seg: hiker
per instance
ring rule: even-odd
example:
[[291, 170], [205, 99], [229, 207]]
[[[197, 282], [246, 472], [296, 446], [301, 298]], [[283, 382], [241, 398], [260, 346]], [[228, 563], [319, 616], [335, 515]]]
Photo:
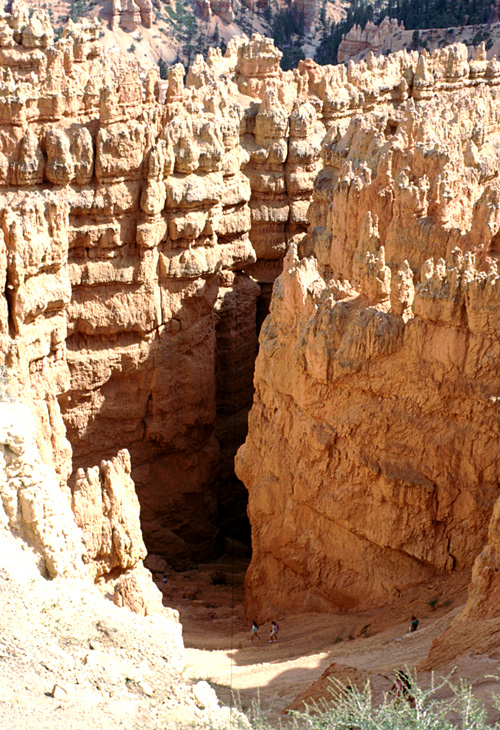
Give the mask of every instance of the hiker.
[[395, 702], [398, 703], [404, 699], [413, 707], [415, 703], [415, 699], [411, 693], [411, 680], [407, 672], [399, 669], [396, 673], [396, 678], [391, 689], [391, 694], [394, 694]]
[[279, 627], [277, 623], [273, 620], [271, 623], [271, 629], [269, 643], [272, 643], [277, 642], [278, 638]]
[[251, 637], [249, 641], [252, 644], [255, 638], [260, 639], [260, 638], [258, 634], [259, 627], [256, 621], [253, 621], [251, 631]]
[[417, 629], [419, 624], [419, 620], [413, 615], [412, 614], [411, 621], [411, 622], [409, 630], [411, 632], [415, 632]]

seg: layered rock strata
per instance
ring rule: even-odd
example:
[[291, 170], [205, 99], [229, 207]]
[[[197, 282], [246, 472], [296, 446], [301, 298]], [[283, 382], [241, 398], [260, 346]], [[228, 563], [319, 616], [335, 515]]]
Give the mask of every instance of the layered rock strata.
[[[127, 447], [142, 506], [142, 520], [148, 546], [180, 566], [214, 551], [216, 536], [219, 445], [214, 433], [217, 409], [223, 474], [243, 436], [252, 387], [252, 365], [256, 347], [255, 313], [259, 287], [245, 270], [255, 264], [261, 238], [260, 264], [267, 282], [275, 279], [285, 247], [283, 237], [305, 231], [304, 202], [312, 188], [312, 167], [319, 156], [317, 119], [307, 104], [305, 123], [294, 110], [297, 165], [287, 163], [289, 118], [296, 93], [275, 92], [282, 82], [278, 51], [264, 38], [232, 42], [225, 58], [211, 52], [207, 64], [199, 57], [185, 80], [181, 65], [171, 69], [164, 103], [156, 72], [144, 73], [118, 53], [104, 56], [98, 42], [98, 25], [69, 25], [56, 45], [27, 46], [26, 15], [4, 16], [4, 47], [2, 179], [4, 200], [2, 252], [0, 256], [2, 353], [36, 419], [41, 456], [47, 463], [53, 463], [63, 486], [79, 467], [87, 469]], [[289, 201], [285, 190], [287, 176], [301, 177], [301, 161], [307, 168], [306, 183], [295, 182]], [[290, 203], [298, 199], [303, 212], [290, 216]], [[306, 151], [311, 135], [316, 135], [310, 153]]]
[[[205, 62], [200, 55], [186, 75], [180, 64], [171, 68], [166, 89], [161, 87], [156, 70], [145, 71], [119, 53], [103, 54], [97, 24], [69, 25], [55, 43], [42, 16], [29, 13], [19, 4], [1, 19], [0, 48], [3, 76], [0, 89], [2, 233], [0, 244], [0, 337], [2, 357], [35, 417], [40, 458], [54, 466], [63, 487], [79, 468], [90, 469], [127, 448], [139, 498], [146, 545], [178, 567], [213, 552], [216, 540], [218, 503], [228, 501], [216, 486], [220, 463], [224, 475], [242, 433], [251, 393], [251, 362], [255, 348], [255, 311], [262, 321], [258, 283], [267, 289], [280, 272], [287, 245], [292, 241], [303, 254], [315, 249], [322, 272], [349, 277], [356, 266], [362, 271], [364, 251], [354, 256], [364, 208], [375, 195], [379, 232], [389, 263], [401, 264], [401, 292], [412, 283], [403, 263], [412, 245], [402, 240], [401, 224], [424, 204], [425, 180], [406, 180], [397, 143], [392, 150], [397, 180], [391, 189], [388, 158], [379, 151], [400, 123], [413, 141], [413, 100], [478, 94], [469, 157], [485, 179], [470, 184], [439, 150], [417, 163], [441, 178], [428, 205], [452, 222], [462, 208], [449, 199], [448, 188], [459, 183], [472, 204], [477, 193], [484, 196], [473, 218], [489, 223], [468, 248], [453, 231], [449, 248], [441, 223], [431, 230], [440, 242], [438, 255], [460, 244], [464, 251], [495, 245], [494, 188], [487, 183], [490, 137], [482, 139], [480, 114], [493, 130], [498, 64], [480, 55], [470, 64], [462, 46], [427, 57], [404, 53], [345, 67], [320, 67], [308, 60], [289, 73], [279, 69], [280, 54], [270, 40], [257, 36], [230, 41], [225, 57], [211, 49]], [[365, 122], [353, 116], [376, 109], [383, 114], [363, 155], [363, 172], [345, 158], [365, 135]], [[398, 195], [401, 209], [386, 241], [389, 217], [381, 209]], [[423, 248], [409, 266], [419, 265], [438, 250], [422, 232]], [[333, 195], [338, 197], [335, 242], [327, 239], [334, 227], [327, 210]], [[381, 257], [376, 244], [369, 255]]]
[[[399, 84], [372, 86], [374, 111], [332, 124], [323, 142], [323, 168], [316, 179], [307, 238], [288, 252], [284, 272], [275, 283], [270, 314], [262, 329], [255, 378], [256, 390], [246, 442], [237, 455], [237, 473], [248, 487], [253, 556], [247, 579], [247, 603], [252, 615], [266, 616], [277, 609], [319, 610], [380, 605], [405, 588], [448, 571], [470, 569], [484, 544], [500, 478], [497, 407], [499, 375], [497, 315], [500, 309], [497, 241], [500, 227], [496, 203], [500, 191], [494, 170], [498, 163], [496, 62], [486, 63], [483, 51], [469, 64], [464, 46], [418, 58], [411, 77], [403, 72]], [[364, 64], [330, 72], [360, 79]], [[380, 98], [396, 91], [402, 102], [382, 108]], [[389, 60], [384, 68], [410, 61], [406, 53]], [[382, 66], [370, 59], [374, 82]], [[323, 111], [332, 112], [334, 99]]]

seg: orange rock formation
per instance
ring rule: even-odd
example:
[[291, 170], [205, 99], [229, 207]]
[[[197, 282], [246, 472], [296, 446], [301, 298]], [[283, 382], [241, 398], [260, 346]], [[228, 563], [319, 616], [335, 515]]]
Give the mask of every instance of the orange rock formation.
[[[146, 71], [118, 53], [103, 54], [95, 24], [70, 25], [56, 42], [43, 12], [30, 16], [19, 3], [1, 19], [0, 192], [2, 199], [0, 254], [0, 350], [20, 396], [34, 413], [40, 461], [52, 466], [81, 526], [88, 569], [95, 579], [124, 575], [113, 587], [117, 601], [127, 602], [125, 585], [144, 554], [130, 479], [136, 481], [147, 548], [178, 566], [213, 552], [217, 531], [217, 504], [232, 499], [216, 486], [218, 473], [227, 474], [249, 403], [260, 283], [267, 287], [281, 271], [284, 252], [291, 245], [262, 334], [249, 436], [238, 458], [238, 473], [249, 488], [254, 554], [247, 585], [251, 610], [264, 613], [268, 604], [290, 608], [366, 605], [383, 601], [399, 589], [443, 571], [469, 568], [484, 544], [498, 482], [496, 390], [499, 231], [496, 134], [500, 66], [481, 51], [471, 62], [463, 45], [428, 54], [405, 53], [336, 68], [303, 61], [295, 72], [279, 70], [280, 51], [260, 35], [231, 41], [223, 58], [218, 50], [198, 58], [187, 73], [177, 64], [163, 89], [155, 69]], [[114, 472], [136, 516], [123, 521]]]
[[364, 28], [356, 24], [344, 35], [337, 51], [337, 58], [339, 63], [344, 63], [361, 54], [371, 51], [375, 54], [382, 52], [383, 48], [390, 48], [391, 39], [395, 34], [404, 32], [404, 26], [403, 22], [399, 23], [396, 18], [390, 18], [386, 16], [379, 25], [376, 24], [371, 21], [367, 22]]
[[[308, 237], [288, 252], [284, 271], [274, 286], [271, 312], [262, 329], [255, 378], [256, 390], [246, 442], [237, 455], [237, 472], [248, 488], [254, 556], [247, 576], [247, 601], [253, 615], [265, 616], [277, 607], [296, 610], [378, 605], [405, 588], [447, 571], [470, 569], [484, 544], [500, 477], [497, 416], [499, 279], [497, 265], [500, 220], [497, 213], [498, 183], [490, 171], [496, 167], [497, 61], [486, 63], [483, 51], [469, 64], [465, 47], [456, 46], [429, 56], [402, 55], [332, 70], [316, 81], [317, 69], [310, 65], [309, 74], [320, 96], [334, 74], [345, 82], [322, 106], [329, 118], [329, 130], [323, 142], [323, 168], [316, 178]], [[359, 100], [358, 93], [374, 109], [345, 122], [338, 113]]]
[[[217, 531], [217, 478], [220, 448], [224, 469], [244, 436], [245, 416], [251, 402], [253, 361], [256, 347], [256, 303], [260, 288], [254, 279], [275, 280], [285, 249], [285, 237], [306, 235], [305, 213], [320, 152], [317, 113], [305, 100], [297, 100], [298, 76], [279, 71], [280, 54], [269, 41], [258, 36], [231, 42], [225, 58], [213, 51], [206, 62], [199, 56], [185, 79], [182, 65], [171, 68], [166, 90], [162, 90], [156, 69], [146, 72], [119, 53], [104, 54], [98, 42], [98, 25], [70, 23], [56, 43], [44, 14], [29, 16], [19, 4], [14, 13], [3, 16], [0, 55], [4, 67], [0, 110], [3, 133], [0, 154], [0, 180], [3, 205], [0, 256], [0, 333], [2, 358], [35, 416], [41, 459], [54, 465], [62, 485], [77, 489], [78, 471], [112, 459], [124, 447], [130, 452], [132, 473], [142, 505], [142, 523], [148, 547], [179, 566], [213, 552]], [[289, 116], [292, 120], [293, 157], [287, 161]], [[262, 274], [251, 272], [258, 258]], [[234, 414], [240, 424], [236, 429], [230, 422]]]
[[151, 0], [112, 0], [111, 30], [118, 26], [127, 31], [133, 31], [139, 26], [143, 26], [146, 28], [151, 28], [153, 15], [153, 6]]

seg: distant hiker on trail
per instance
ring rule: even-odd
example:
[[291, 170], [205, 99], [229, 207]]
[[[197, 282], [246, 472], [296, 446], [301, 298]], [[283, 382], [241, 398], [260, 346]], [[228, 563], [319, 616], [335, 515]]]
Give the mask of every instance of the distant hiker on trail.
[[270, 636], [269, 643], [272, 643], [277, 642], [278, 638], [279, 627], [277, 623], [273, 620], [271, 623], [271, 631]]
[[409, 630], [411, 632], [415, 632], [417, 629], [419, 624], [419, 620], [413, 615], [412, 614], [411, 622]]
[[252, 644], [255, 638], [260, 639], [259, 635], [258, 634], [259, 627], [255, 620], [254, 622], [253, 620], [251, 631], [251, 637], [249, 641]]

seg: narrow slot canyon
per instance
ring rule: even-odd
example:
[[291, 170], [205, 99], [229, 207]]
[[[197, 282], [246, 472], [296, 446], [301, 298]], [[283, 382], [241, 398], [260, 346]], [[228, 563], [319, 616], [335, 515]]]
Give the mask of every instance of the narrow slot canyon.
[[[184, 570], [233, 552], [248, 560], [251, 552], [250, 527], [247, 514], [247, 490], [234, 473], [234, 457], [247, 435], [247, 420], [253, 397], [253, 374], [260, 326], [268, 312], [272, 283], [264, 281], [261, 285], [244, 273], [227, 272], [203, 288], [203, 294], [212, 285], [213, 312], [204, 301], [205, 317], [200, 338], [193, 343], [187, 335], [185, 349], [177, 331], [168, 326], [163, 333], [154, 331], [145, 338], [129, 332], [119, 335], [95, 337], [81, 332], [70, 335], [66, 343], [72, 386], [58, 398], [76, 469], [70, 481], [74, 486], [76, 470], [90, 468], [96, 463], [110, 458], [121, 448], [127, 448], [131, 456], [132, 475], [141, 506], [141, 525], [148, 553], [162, 558], [175, 570]], [[171, 398], [172, 379], [178, 392], [178, 413], [165, 415], [162, 399]], [[188, 321], [197, 331], [200, 302], [187, 318], [179, 314], [178, 322]], [[180, 422], [184, 427], [184, 434], [174, 433]]]

